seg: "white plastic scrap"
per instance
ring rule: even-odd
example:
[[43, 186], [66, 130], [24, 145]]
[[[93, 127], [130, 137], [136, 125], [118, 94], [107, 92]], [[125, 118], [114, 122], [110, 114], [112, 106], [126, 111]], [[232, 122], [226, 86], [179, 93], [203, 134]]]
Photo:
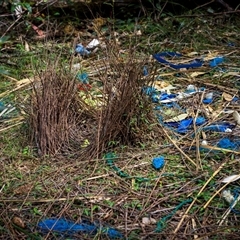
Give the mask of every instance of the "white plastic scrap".
[[98, 46], [100, 43], [98, 39], [94, 39], [85, 47], [88, 49], [92, 49]]
[[232, 175], [225, 178], [220, 182], [224, 183], [228, 183], [233, 182], [239, 179], [240, 179], [240, 174], [238, 175]]

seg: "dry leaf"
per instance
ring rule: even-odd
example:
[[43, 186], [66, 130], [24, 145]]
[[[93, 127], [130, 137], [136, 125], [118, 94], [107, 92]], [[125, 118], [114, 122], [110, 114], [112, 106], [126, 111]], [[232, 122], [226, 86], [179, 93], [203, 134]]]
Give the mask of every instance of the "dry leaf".
[[239, 126], [240, 124], [240, 114], [236, 111], [234, 111], [233, 116], [234, 120], [236, 121]]
[[240, 175], [233, 175], [229, 176], [225, 178], [220, 182], [224, 183], [228, 183], [233, 182], [239, 179], [240, 179]]
[[197, 77], [197, 76], [205, 74], [205, 72], [193, 72], [193, 73], [189, 75], [192, 77]]
[[20, 217], [14, 216], [12, 220], [13, 224], [17, 225], [18, 227], [25, 228], [25, 225], [23, 221]]
[[225, 92], [223, 92], [222, 96], [225, 100], [230, 102], [231, 100], [232, 102], [233, 96]]
[[17, 194], [25, 194], [29, 193], [29, 190], [30, 192], [32, 188], [32, 184], [26, 184], [24, 185], [23, 185], [14, 190], [14, 193]]
[[167, 120], [164, 122], [176, 122], [186, 119], [188, 117], [188, 113], [183, 113], [185, 114], [181, 114], [173, 118]]

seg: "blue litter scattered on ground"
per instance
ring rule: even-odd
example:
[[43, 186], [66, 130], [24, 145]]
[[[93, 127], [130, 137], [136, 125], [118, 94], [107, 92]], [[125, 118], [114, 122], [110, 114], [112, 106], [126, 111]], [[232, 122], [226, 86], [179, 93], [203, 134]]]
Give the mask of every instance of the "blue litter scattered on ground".
[[77, 44], [75, 50], [75, 52], [80, 54], [82, 56], [86, 56], [90, 54], [91, 52], [86, 49], [82, 44]]
[[210, 61], [209, 66], [211, 67], [215, 67], [220, 64], [224, 61], [224, 58], [222, 57], [218, 57], [214, 58], [214, 59]]
[[78, 232], [81, 232], [89, 234], [96, 234], [100, 229], [102, 233], [103, 233], [107, 235], [110, 239], [123, 238], [123, 235], [117, 230], [112, 228], [102, 227], [99, 226], [94, 224], [86, 223], [82, 222], [84, 223], [77, 224], [71, 221], [61, 218], [59, 219], [53, 218], [49, 219], [46, 219], [39, 222], [38, 226], [41, 230], [42, 232], [47, 233], [51, 231], [56, 232], [60, 234], [64, 234], [71, 235]]
[[78, 80], [85, 84], [88, 84], [89, 82], [88, 74], [84, 72], [85, 73], [78, 73], [76, 77]]
[[157, 170], [161, 169], [164, 165], [165, 164], [164, 157], [162, 156], [157, 157], [153, 158], [152, 163], [153, 167]]
[[168, 65], [173, 68], [175, 69], [188, 68], [194, 68], [201, 67], [203, 64], [202, 60], [196, 59], [190, 63], [188, 64], [173, 64], [163, 58], [168, 56], [175, 57], [180, 57], [183, 55], [173, 52], [163, 52], [161, 53], [153, 54], [153, 58], [154, 58], [159, 62]]
[[203, 131], [207, 131], [220, 132], [231, 132], [232, 130], [235, 126], [235, 125], [228, 123], [224, 123], [220, 124], [215, 124], [207, 126], [202, 128]]
[[233, 150], [235, 150], [239, 148], [240, 146], [240, 141], [232, 141], [228, 138], [224, 138], [222, 139], [218, 142], [217, 147], [222, 148]]

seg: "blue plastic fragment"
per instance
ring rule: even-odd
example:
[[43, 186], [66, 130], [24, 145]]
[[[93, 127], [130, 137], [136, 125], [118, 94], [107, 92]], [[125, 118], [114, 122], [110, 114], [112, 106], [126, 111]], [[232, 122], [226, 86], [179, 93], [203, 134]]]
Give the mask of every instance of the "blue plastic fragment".
[[160, 99], [159, 100], [161, 101], [174, 98], [178, 95], [174, 94], [163, 93], [160, 95]]
[[89, 55], [91, 52], [86, 49], [82, 44], [77, 44], [75, 50], [75, 52], [81, 54], [79, 55], [85, 56]]
[[146, 86], [142, 88], [143, 93], [144, 93], [149, 96], [153, 95], [152, 94], [157, 92], [157, 89], [151, 86]]
[[207, 120], [203, 117], [200, 116], [196, 118], [195, 123], [197, 126], [204, 124], [206, 121]]
[[212, 98], [206, 99], [206, 98], [201, 101], [205, 104], [209, 104], [213, 102], [213, 99]]
[[153, 167], [157, 170], [161, 169], [164, 165], [165, 164], [164, 157], [162, 156], [157, 157], [153, 158], [152, 163]]
[[90, 83], [89, 82], [88, 74], [84, 72], [85, 73], [78, 73], [76, 77], [78, 77], [76, 78], [82, 82], [82, 83], [86, 84]]
[[146, 66], [144, 66], [143, 69], [143, 75], [146, 76], [148, 75], [148, 70]]
[[224, 123], [220, 124], [210, 125], [202, 128], [203, 131], [207, 131], [220, 132], [229, 132], [233, 129], [231, 128], [234, 128], [234, 125], [229, 123]]
[[153, 93], [151, 97], [152, 102], [154, 103], [158, 103], [159, 101], [159, 94]]
[[232, 141], [228, 138], [224, 138], [222, 139], [218, 142], [217, 147], [227, 149], [234, 150], [238, 148], [239, 147], [238, 144]]
[[212, 67], [216, 67], [216, 66], [224, 61], [224, 58], [222, 57], [218, 57], [214, 58], [214, 59], [210, 61], [209, 66]]
[[240, 188], [238, 187], [236, 188], [235, 188], [233, 192], [234, 194], [234, 199], [232, 203], [231, 202], [230, 207], [231, 211], [235, 213], [236, 214], [240, 214], [240, 211], [234, 208], [235, 202], [238, 200], [240, 192]]
[[161, 106], [158, 105], [154, 107], [154, 110], [161, 110]]
[[52, 231], [62, 234], [66, 234], [70, 235], [75, 233], [77, 232], [81, 232], [89, 234], [96, 234], [98, 230], [100, 230], [101, 228], [102, 233], [106, 234], [109, 238], [113, 239], [118, 238], [123, 238], [123, 236], [118, 230], [111, 228], [103, 227], [102, 229], [101, 227], [94, 224], [86, 223], [83, 222], [79, 224], [77, 224], [71, 221], [61, 218], [59, 219], [54, 218], [48, 219], [43, 220], [38, 223], [38, 227], [42, 230], [41, 231], [46, 233]]
[[5, 107], [4, 103], [0, 101], [0, 112], [4, 110], [5, 108]]
[[203, 63], [202, 60], [196, 59], [190, 63], [188, 64], [177, 64], [179, 65], [173, 64], [163, 58], [167, 56], [176, 57], [174, 56], [179, 57], [183, 55], [173, 52], [164, 52], [162, 53], [153, 54], [153, 58], [155, 58], [158, 62], [166, 64], [175, 69], [188, 68], [192, 68], [201, 67]]

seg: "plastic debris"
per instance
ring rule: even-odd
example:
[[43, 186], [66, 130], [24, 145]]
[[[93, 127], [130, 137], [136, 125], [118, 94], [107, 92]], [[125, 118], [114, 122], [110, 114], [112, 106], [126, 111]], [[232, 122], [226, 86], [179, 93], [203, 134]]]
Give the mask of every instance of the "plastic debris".
[[207, 131], [220, 132], [232, 132], [232, 128], [234, 128], [234, 125], [233, 125], [229, 123], [224, 123], [220, 124], [210, 125], [202, 128], [203, 131]]
[[236, 143], [232, 141], [228, 138], [224, 138], [222, 139], [218, 142], [217, 146], [220, 148], [235, 150], [238, 148], [240, 143]]
[[209, 66], [212, 67], [216, 67], [216, 66], [224, 61], [224, 59], [221, 55], [220, 57], [217, 57], [210, 61]]
[[85, 84], [88, 84], [89, 82], [88, 74], [84, 72], [82, 73], [78, 73], [76, 77], [79, 81]]
[[164, 157], [162, 156], [154, 158], [153, 157], [152, 163], [153, 167], [157, 170], [161, 169], [164, 165], [165, 164]]
[[86, 47], [86, 49], [90, 49], [89, 50], [94, 48], [98, 46], [100, 43], [98, 39], [93, 39]]
[[82, 44], [77, 44], [75, 50], [75, 52], [80, 54], [82, 56], [86, 56], [90, 54], [91, 52], [86, 49]]
[[213, 99], [213, 94], [211, 91], [209, 94], [208, 92], [205, 96], [205, 97], [202, 102], [205, 104], [209, 104], [212, 103]]
[[62, 218], [58, 219], [53, 218], [51, 219], [47, 219], [43, 220], [38, 223], [38, 227], [42, 230], [40, 231], [47, 233], [51, 231], [58, 232], [56, 233], [71, 235], [77, 232], [81, 232], [89, 234], [96, 234], [100, 229], [102, 233], [106, 234], [109, 238], [113, 239], [118, 238], [123, 238], [123, 235], [117, 230], [112, 228], [102, 227], [101, 227], [97, 225], [83, 222], [79, 224], [77, 224], [71, 221]]
[[232, 175], [225, 178], [220, 182], [224, 183], [228, 183], [236, 181], [239, 179], [240, 179], [240, 174], [236, 175]]
[[173, 68], [175, 69], [188, 68], [192, 68], [201, 67], [203, 63], [201, 60], [197, 59], [188, 64], [177, 64], [179, 65], [173, 64], [164, 59], [164, 57], [170, 56], [171, 57], [181, 57], [182, 55], [178, 53], [172, 52], [161, 52], [163, 53], [158, 53], [153, 55], [153, 57], [159, 62], [168, 65]]
[[146, 66], [144, 66], [143, 69], [143, 75], [146, 76], [148, 75], [148, 70]]

